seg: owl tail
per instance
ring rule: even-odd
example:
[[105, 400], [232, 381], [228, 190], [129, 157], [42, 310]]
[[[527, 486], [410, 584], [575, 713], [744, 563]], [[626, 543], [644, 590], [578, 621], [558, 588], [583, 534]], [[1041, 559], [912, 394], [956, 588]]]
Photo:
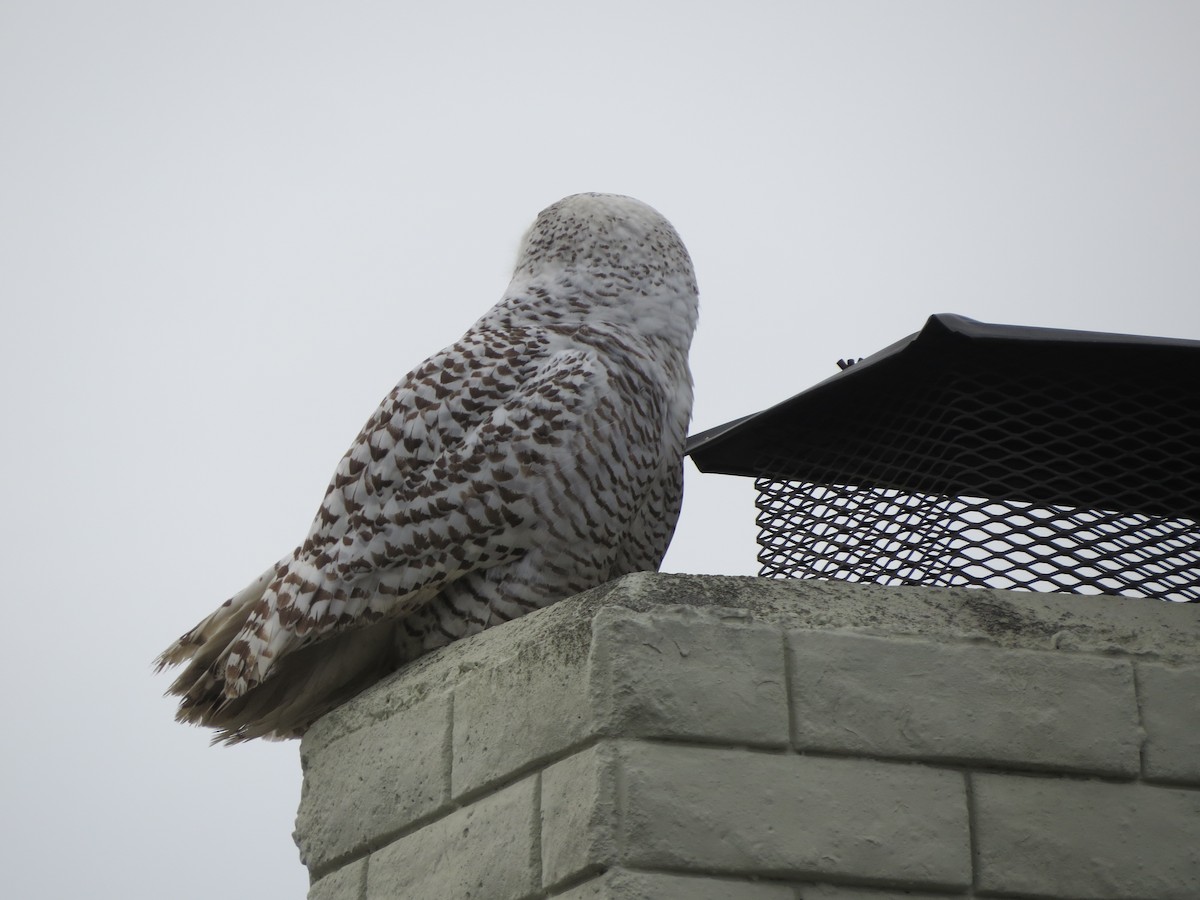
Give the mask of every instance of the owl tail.
[[169, 689], [171, 694], [181, 694], [181, 688], [195, 681], [193, 674], [208, 667], [222, 653], [245, 624], [254, 606], [262, 597], [268, 585], [276, 573], [278, 567], [273, 565], [244, 589], [226, 601], [216, 610], [183, 635], [162, 653], [154, 662], [156, 671], [191, 660], [192, 662]]
[[393, 667], [391, 649], [396, 622], [386, 621], [340, 633], [282, 656], [276, 661], [269, 678], [237, 696], [228, 696], [224, 675], [229, 652], [269, 585], [293, 559], [293, 554], [271, 568], [173, 643], [155, 660], [156, 670], [186, 662], [186, 666], [167, 692], [181, 698], [176, 720], [218, 729], [214, 742], [233, 743], [257, 737], [283, 739], [299, 736], [317, 718], [381, 678]]
[[177, 715], [179, 720], [218, 729], [212, 743], [235, 743], [256, 738], [279, 740], [301, 736], [314, 721], [378, 681], [395, 668], [393, 648], [396, 623], [389, 619], [368, 626], [339, 633], [286, 655], [279, 660], [268, 678], [238, 697], [211, 702], [202, 699], [192, 705], [186, 696]]

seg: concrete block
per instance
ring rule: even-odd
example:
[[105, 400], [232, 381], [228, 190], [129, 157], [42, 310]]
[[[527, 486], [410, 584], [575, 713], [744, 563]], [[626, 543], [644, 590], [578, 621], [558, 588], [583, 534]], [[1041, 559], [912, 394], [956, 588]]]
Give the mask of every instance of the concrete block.
[[512, 653], [489, 659], [486, 665], [461, 673], [455, 684], [451, 787], [454, 799], [510, 777], [587, 739], [596, 729], [588, 693], [588, 660], [587, 651], [565, 654], [553, 643], [522, 642], [514, 646]]
[[1084, 780], [972, 774], [978, 859], [978, 889], [1003, 893], [1071, 898], [1075, 900], [1142, 900], [1194, 900], [1200, 896], [1200, 793], [1141, 784], [1116, 784]]
[[419, 898], [423, 900], [518, 900], [538, 888], [536, 857], [536, 775], [512, 785], [445, 816], [375, 852], [369, 859], [367, 878], [367, 898]]
[[306, 900], [365, 900], [365, 890], [366, 858], [354, 861], [322, 878], [311, 886]]
[[855, 887], [824, 885], [807, 885], [800, 888], [798, 900], [952, 900], [969, 896], [965, 893], [946, 894], [942, 893], [933, 894], [913, 892], [895, 889], [874, 889]]
[[624, 736], [679, 738], [784, 748], [788, 741], [787, 707], [782, 632], [778, 627], [755, 622], [744, 609], [695, 609], [682, 606], [640, 614], [617, 606], [599, 610], [594, 622], [593, 675], [597, 709], [604, 709], [607, 728]]
[[567, 889], [560, 893], [552, 893], [548, 896], [553, 900], [612, 900], [612, 894], [607, 876], [599, 876], [586, 882]]
[[615, 869], [560, 894], [551, 894], [552, 900], [795, 900], [795, 892], [789, 886], [751, 881], [637, 872]]
[[830, 580], [678, 575], [638, 573], [623, 577], [537, 614], [565, 622], [575, 615], [592, 615], [604, 605], [649, 611], [667, 606], [686, 605], [699, 609], [738, 608], [751, 613], [756, 621], [801, 630], [842, 630], [876, 634], [906, 634], [947, 641], [971, 641], [1012, 648], [1148, 656], [1169, 664], [1196, 664], [1200, 655], [1200, 605], [1150, 602], [1140, 598], [1102, 597], [1013, 591], [873, 585]]
[[598, 869], [611, 863], [615, 856], [614, 832], [616, 787], [614, 749], [610, 744], [598, 744], [544, 769], [541, 775], [541, 836], [542, 884], [549, 886], [580, 875], [590, 868]]
[[301, 756], [305, 779], [296, 825], [296, 838], [303, 862], [317, 872], [337, 857], [373, 845], [381, 837], [401, 830], [413, 822], [449, 806], [449, 758], [450, 710], [448, 693], [412, 697], [390, 717], [350, 732], [338, 739], [302, 743]]
[[972, 644], [830, 632], [794, 631], [788, 635], [791, 664], [794, 739], [797, 748], [935, 760], [939, 759], [1079, 771], [1134, 777], [1140, 772], [1140, 732], [1132, 667], [1129, 662], [1071, 654], [1004, 649]]
[[1143, 725], [1146, 735], [1143, 758], [1143, 775], [1149, 780], [1200, 785], [1200, 667], [1172, 668], [1145, 663], [1138, 665], [1138, 682]]
[[[1195, 880], [1199, 792], [1163, 785], [1196, 781], [1196, 673], [1200, 668], [1200, 608], [1137, 600], [638, 573], [429, 654], [325, 716], [302, 740], [306, 784], [296, 835], [315, 881], [311, 900], [360, 900], [364, 897], [471, 898], [745, 897], [754, 900], [874, 900], [962, 896], [971, 882], [965, 772], [937, 768], [936, 761], [1132, 777], [1129, 733], [1143, 746], [1147, 784], [995, 774], [974, 775], [978, 895], [1068, 898], [1200, 898]], [[1128, 662], [1136, 659], [1144, 738], [1130, 721]], [[788, 739], [839, 758], [776, 752]], [[794, 734], [786, 731], [782, 688], [794, 692]], [[774, 668], [776, 659], [798, 669], [790, 686]], [[785, 630], [796, 646], [783, 653]]]
[[960, 887], [971, 883], [971, 860], [964, 778], [961, 773], [905, 764], [639, 743], [621, 747], [621, 861], [635, 868], [696, 870], [784, 877], [847, 876], [889, 881], [906, 886]]

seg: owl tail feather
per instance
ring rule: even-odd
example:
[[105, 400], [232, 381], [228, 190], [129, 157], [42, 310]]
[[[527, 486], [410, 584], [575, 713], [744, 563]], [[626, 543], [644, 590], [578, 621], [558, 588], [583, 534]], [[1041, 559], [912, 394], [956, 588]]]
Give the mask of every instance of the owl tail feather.
[[238, 697], [188, 706], [186, 698], [176, 717], [180, 720], [219, 729], [212, 742], [230, 744], [257, 738], [280, 740], [301, 736], [314, 721], [378, 681], [396, 668], [393, 649], [396, 624], [393, 620], [385, 620], [365, 627], [338, 633], [286, 655], [279, 660], [268, 678]]
[[339, 633], [289, 653], [276, 660], [269, 677], [237, 696], [230, 696], [223, 676], [231, 649], [270, 584], [291, 556], [267, 571], [173, 643], [155, 661], [156, 670], [186, 662], [186, 666], [167, 692], [181, 698], [176, 720], [217, 729], [213, 743], [235, 743], [253, 738], [284, 739], [300, 736], [314, 720], [372, 684], [395, 667], [392, 649], [396, 622], [389, 620]]
[[195, 675], [210, 665], [225, 649], [244, 625], [254, 606], [261, 599], [278, 568], [273, 565], [244, 589], [227, 600], [216, 610], [179, 638], [154, 661], [155, 671], [161, 671], [168, 666], [180, 664], [188, 660], [193, 661], [171, 687], [169, 693], [180, 695], [180, 689], [195, 681]]

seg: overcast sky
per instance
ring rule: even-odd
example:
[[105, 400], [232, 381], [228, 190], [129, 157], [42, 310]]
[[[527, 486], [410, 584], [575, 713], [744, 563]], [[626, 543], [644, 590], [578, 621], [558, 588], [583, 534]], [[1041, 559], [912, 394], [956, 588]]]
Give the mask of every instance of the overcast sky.
[[[548, 3], [222, 2], [0, 0], [0, 241], [4, 612], [0, 893], [7, 897], [302, 898], [307, 882], [290, 835], [301, 784], [296, 743], [210, 749], [206, 732], [177, 725], [149, 662], [166, 644], [302, 539], [336, 462], [382, 396], [408, 370], [459, 335], [504, 292], [520, 236], [540, 209], [568, 193], [609, 190], [646, 200], [674, 223], [694, 257], [703, 303], [693, 354], [696, 432], [775, 403], [832, 374], [838, 357], [866, 355], [917, 329], [934, 312], [957, 312], [983, 321], [1200, 338], [1200, 4], [1189, 2], [881, 3], [661, 2]], [[665, 570], [752, 575], [756, 571], [751, 483], [698, 473], [689, 465], [684, 513]]]

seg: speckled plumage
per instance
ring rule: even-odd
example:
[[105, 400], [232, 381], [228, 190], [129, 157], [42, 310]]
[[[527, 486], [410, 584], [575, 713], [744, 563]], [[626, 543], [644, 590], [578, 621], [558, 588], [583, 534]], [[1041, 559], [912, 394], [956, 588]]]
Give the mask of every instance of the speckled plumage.
[[456, 343], [418, 366], [387, 396], [342, 459], [304, 543], [179, 639], [158, 659], [158, 666], [188, 662], [169, 692], [182, 697], [177, 719], [219, 729], [215, 741], [298, 736], [320, 715], [422, 653], [630, 572], [657, 569], [674, 529], [682, 497], [682, 454], [693, 397], [687, 355], [699, 311], [695, 278], [687, 252], [671, 225], [648, 206], [624, 196], [585, 194], [566, 198], [543, 211], [525, 237], [514, 276], [503, 298]]

